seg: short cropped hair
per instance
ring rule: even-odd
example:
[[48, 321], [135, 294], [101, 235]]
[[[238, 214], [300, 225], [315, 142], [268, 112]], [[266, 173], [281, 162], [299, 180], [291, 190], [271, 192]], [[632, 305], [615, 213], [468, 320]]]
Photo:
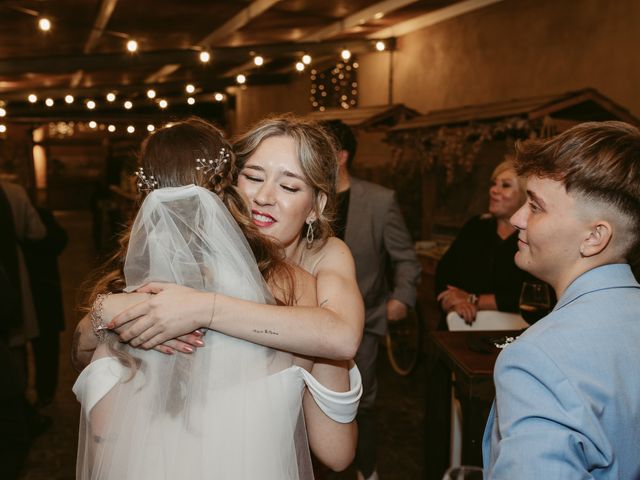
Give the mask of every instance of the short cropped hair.
[[629, 220], [630, 233], [633, 238], [627, 242], [625, 253], [629, 261], [635, 261], [638, 253], [638, 234], [640, 230], [640, 131], [632, 125], [617, 121], [581, 123], [550, 139], [527, 140], [516, 144], [516, 172], [523, 177], [534, 176], [553, 179], [562, 183], [567, 191], [580, 194], [584, 199], [606, 204], [612, 207]]
[[343, 150], [348, 153], [347, 164], [347, 168], [350, 169], [357, 150], [357, 141], [352, 129], [341, 120], [325, 120], [320, 123], [323, 128], [335, 139], [336, 147], [338, 151]]

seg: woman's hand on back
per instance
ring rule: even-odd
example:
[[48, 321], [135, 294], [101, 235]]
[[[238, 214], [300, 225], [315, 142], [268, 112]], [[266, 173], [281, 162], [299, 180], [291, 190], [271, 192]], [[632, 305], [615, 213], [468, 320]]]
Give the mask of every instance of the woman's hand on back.
[[[168, 341], [190, 334], [200, 328], [208, 326], [214, 306], [215, 294], [200, 291], [179, 285], [154, 282], [141, 287], [137, 292], [152, 293], [148, 300], [137, 304], [119, 314], [108, 324], [108, 328], [117, 330], [121, 341], [128, 342], [131, 346], [146, 349], [150, 349]], [[196, 346], [201, 346], [202, 342], [195, 339]]]

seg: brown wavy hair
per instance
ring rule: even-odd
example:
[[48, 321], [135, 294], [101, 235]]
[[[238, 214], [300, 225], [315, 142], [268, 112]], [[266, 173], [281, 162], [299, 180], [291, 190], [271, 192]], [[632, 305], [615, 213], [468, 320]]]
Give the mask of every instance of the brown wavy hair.
[[[224, 137], [223, 132], [209, 122], [197, 117], [192, 117], [164, 127], [149, 135], [142, 143], [138, 161], [147, 176], [153, 175], [158, 184], [156, 188], [175, 187], [193, 184], [209, 189], [217, 194], [239, 225], [254, 255], [263, 278], [283, 295], [277, 300], [290, 306], [295, 298], [293, 272], [286, 262], [282, 248], [260, 233], [251, 220], [248, 207], [233, 183], [236, 172], [236, 162], [230, 145]], [[122, 292], [125, 286], [124, 265], [132, 223], [119, 238], [119, 248], [90, 278], [82, 309], [88, 312], [97, 294]], [[196, 158], [216, 159], [222, 149], [229, 153], [229, 158], [220, 171], [213, 176], [196, 169]], [[110, 335], [109, 345], [113, 353], [125, 365], [135, 368], [131, 356], [120, 350], [116, 335]], [[146, 195], [142, 194], [139, 205]]]

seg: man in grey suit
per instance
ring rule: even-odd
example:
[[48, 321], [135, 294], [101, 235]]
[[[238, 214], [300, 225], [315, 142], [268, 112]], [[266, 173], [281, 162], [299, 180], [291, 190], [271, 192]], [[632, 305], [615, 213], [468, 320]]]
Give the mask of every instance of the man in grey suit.
[[[340, 120], [324, 122], [323, 126], [335, 137], [338, 150], [339, 165], [338, 184], [338, 207], [334, 228], [336, 235], [344, 240], [352, 252], [355, 261], [358, 284], [365, 303], [365, 329], [361, 345], [357, 353], [355, 360], [362, 375], [364, 392], [360, 402], [358, 417], [359, 435], [355, 462], [360, 479], [377, 479], [374, 405], [377, 391], [376, 362], [380, 337], [387, 333], [387, 321], [397, 321], [406, 317], [408, 307], [414, 307], [416, 300], [416, 288], [420, 278], [421, 269], [409, 234], [393, 191], [378, 185], [352, 177], [349, 172], [357, 147], [357, 141], [351, 129]], [[389, 261], [394, 273], [391, 283], [387, 276]]]

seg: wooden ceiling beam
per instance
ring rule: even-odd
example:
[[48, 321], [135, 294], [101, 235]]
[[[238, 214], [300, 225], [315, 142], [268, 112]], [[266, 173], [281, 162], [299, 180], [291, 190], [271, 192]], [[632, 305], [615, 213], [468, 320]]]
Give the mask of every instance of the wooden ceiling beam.
[[[230, 35], [243, 27], [255, 18], [261, 15], [276, 4], [282, 0], [255, 0], [222, 25], [198, 42], [197, 46], [207, 49], [211, 49], [217, 42], [224, 40]], [[179, 69], [181, 65], [178, 63], [172, 63], [164, 66], [159, 70], [148, 76], [145, 80], [146, 83], [154, 83], [162, 81]]]
[[[84, 46], [83, 51], [84, 55], [91, 53], [105, 30], [107, 25], [118, 2], [118, 0], [102, 0], [95, 20], [88, 39]], [[84, 73], [82, 70], [78, 70], [74, 75], [70, 83], [70, 87], [77, 87], [81, 81]]]
[[[299, 42], [319, 42], [340, 34], [354, 27], [376, 18], [381, 15], [384, 16], [390, 12], [416, 2], [418, 0], [384, 0], [354, 13], [346, 17], [308, 35], [303, 36], [296, 40]], [[261, 68], [252, 61], [248, 61], [225, 72], [225, 75], [234, 76], [241, 73], [247, 73]], [[271, 59], [266, 58], [262, 66], [264, 66], [270, 63]], [[264, 52], [259, 50], [261, 54]]]
[[[176, 63], [186, 65], [202, 65], [198, 59], [199, 51], [191, 49], [144, 51], [132, 55], [124, 52], [94, 54], [90, 55], [71, 55], [36, 57], [28, 57], [0, 59], [0, 75], [12, 75], [42, 73], [54, 74], [65, 73], [72, 73], [77, 70], [92, 71], [101, 71], [160, 65], [171, 63]], [[343, 47], [348, 48], [355, 53], [374, 50], [374, 42], [366, 39], [353, 39], [322, 42], [284, 43], [256, 45], [250, 45], [238, 47], [219, 47], [210, 50], [212, 60], [205, 70], [213, 71], [217, 62], [232, 62], [243, 56], [249, 58], [251, 52], [259, 51], [266, 56], [277, 56], [286, 54], [295, 55], [304, 52], [320, 55], [325, 53], [336, 52]]]
[[406, 35], [420, 29], [422, 29], [485, 7], [505, 0], [466, 0], [425, 14], [397, 24], [370, 34], [367, 38], [374, 39], [384, 39], [392, 37], [398, 37]]
[[316, 31], [310, 35], [304, 36], [299, 40], [303, 41], [321, 41], [335, 36], [374, 19], [378, 19], [391, 12], [416, 2], [418, 0], [385, 0], [372, 5], [354, 13], [321, 29]]

